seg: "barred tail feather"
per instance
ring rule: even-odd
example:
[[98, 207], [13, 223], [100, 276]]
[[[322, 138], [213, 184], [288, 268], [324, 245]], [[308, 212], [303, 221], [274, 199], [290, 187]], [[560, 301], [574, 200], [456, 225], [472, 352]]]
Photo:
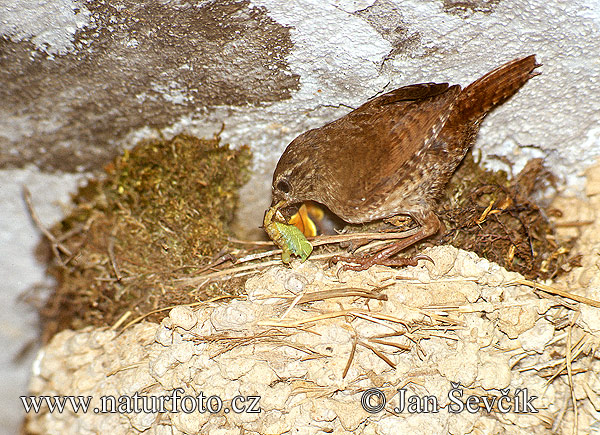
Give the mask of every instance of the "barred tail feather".
[[542, 65], [536, 63], [535, 55], [513, 60], [495, 69], [466, 87], [461, 93], [455, 102], [450, 116], [445, 127], [450, 126], [454, 123], [469, 123], [479, 121], [491, 110], [505, 101], [513, 95], [531, 78], [539, 74], [534, 69]]

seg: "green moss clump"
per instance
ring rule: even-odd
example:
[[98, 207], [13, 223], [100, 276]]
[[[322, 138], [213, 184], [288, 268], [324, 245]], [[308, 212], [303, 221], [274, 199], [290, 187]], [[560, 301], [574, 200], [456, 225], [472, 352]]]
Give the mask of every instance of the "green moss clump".
[[440, 207], [438, 214], [446, 227], [446, 232], [438, 242], [451, 244], [462, 249], [469, 250], [510, 270], [518, 272], [530, 279], [540, 279], [553, 278], [568, 269], [571, 259], [569, 253], [574, 241], [559, 243], [555, 236], [554, 228], [548, 218], [548, 212], [536, 204], [532, 197], [543, 192], [554, 184], [554, 177], [543, 165], [541, 159], [533, 159], [511, 180], [505, 171], [491, 171], [482, 167], [469, 152], [450, 181]]
[[103, 178], [91, 181], [77, 193], [73, 200], [76, 205], [72, 213], [51, 230], [74, 255], [52, 260], [47, 271], [58, 280], [56, 290], [42, 311], [46, 339], [64, 328], [76, 329], [89, 325], [113, 325], [127, 310], [131, 312], [130, 318], [176, 303], [189, 303], [215, 294], [191, 295], [176, 284], [178, 279], [192, 274], [209, 263], [212, 258], [226, 248], [229, 226], [233, 219], [237, 201], [237, 191], [247, 180], [251, 154], [246, 146], [236, 150], [220, 144], [218, 139], [202, 139], [180, 134], [171, 140], [150, 140], [142, 142], [109, 165]]

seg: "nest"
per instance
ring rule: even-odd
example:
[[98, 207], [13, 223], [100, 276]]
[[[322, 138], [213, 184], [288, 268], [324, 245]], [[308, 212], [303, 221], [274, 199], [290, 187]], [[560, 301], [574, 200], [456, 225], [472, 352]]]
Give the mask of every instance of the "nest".
[[73, 196], [74, 208], [66, 218], [48, 231], [49, 246], [54, 250], [47, 272], [57, 280], [56, 288], [41, 311], [45, 340], [64, 328], [77, 329], [90, 325], [110, 325], [163, 307], [206, 299], [228, 290], [221, 287], [205, 287], [203, 293], [191, 294], [182, 290], [177, 283], [180, 278], [200, 273], [221, 251], [227, 250], [230, 224], [233, 219], [237, 201], [237, 190], [248, 178], [247, 166], [252, 155], [246, 147], [235, 150], [219, 144], [218, 138], [206, 140], [180, 134], [171, 140], [155, 140], [143, 141], [108, 166], [103, 177], [89, 182]]
[[555, 177], [542, 165], [542, 159], [533, 159], [513, 178], [509, 179], [506, 172], [486, 170], [469, 152], [450, 181], [444, 198], [440, 205], [439, 215], [446, 226], [446, 231], [439, 240], [440, 244], [449, 244], [473, 252], [510, 270], [517, 272], [530, 279], [541, 279], [556, 278], [578, 264], [578, 259], [569, 253], [576, 239], [559, 240], [549, 216], [560, 215], [561, 211], [549, 207], [542, 209], [533, 198], [543, 198], [554, 187]]
[[[247, 166], [251, 157], [247, 149], [232, 150], [219, 144], [218, 138], [208, 140], [181, 135], [169, 140], [154, 140], [142, 142], [106, 167], [103, 178], [91, 181], [72, 198], [75, 206], [69, 216], [45, 233], [54, 254], [49, 260], [48, 273], [57, 280], [57, 287], [41, 311], [45, 340], [64, 328], [78, 329], [90, 325], [119, 325], [147, 316], [159, 322], [168, 307], [201, 301], [220, 295], [236, 294], [247, 277], [279, 261], [263, 259], [280, 254], [267, 242], [245, 242], [232, 239], [229, 229], [237, 202], [237, 190], [247, 179]], [[530, 197], [545, 191], [554, 180], [537, 159], [533, 161], [511, 182], [505, 173], [484, 170], [469, 153], [450, 182], [438, 213], [448, 229], [435, 243], [449, 243], [474, 252], [530, 279], [553, 278], [577, 265], [577, 258], [570, 255], [571, 240], [559, 242], [545, 212]], [[347, 227], [343, 235], [321, 236], [311, 241], [317, 247], [311, 258], [326, 258], [345, 253], [332, 245], [353, 240], [351, 247], [355, 254], [368, 254], [382, 248], [400, 230], [378, 222], [374, 228], [388, 233], [373, 233], [370, 226]], [[412, 249], [414, 254], [432, 244], [427, 241]], [[352, 231], [368, 232], [361, 236]]]
[[[530, 277], [555, 277], [573, 267], [560, 286], [541, 284], [468, 252], [450, 246], [423, 248], [433, 261], [400, 270], [377, 266], [359, 273], [330, 267], [323, 261], [342, 252], [332, 246], [342, 241], [364, 239], [356, 253], [374, 252], [398, 234], [344, 234], [314, 239], [315, 251], [307, 262], [284, 267], [269, 242], [242, 242], [228, 238], [227, 231], [249, 156], [247, 150], [231, 150], [215, 141], [179, 136], [170, 141], [146, 141], [108, 167], [105, 179], [91, 182], [75, 196], [75, 209], [63, 222], [45, 233], [55, 254], [49, 269], [59, 284], [44, 311], [47, 342], [31, 387], [33, 395], [91, 395], [93, 407], [102, 395], [138, 394], [164, 397], [180, 386], [184, 395], [196, 396], [199, 389], [220, 397], [228, 407], [233, 392], [261, 396], [262, 415], [218, 412], [214, 415], [170, 412], [127, 415], [94, 413], [29, 414], [27, 433], [76, 433], [82, 427], [121, 432], [157, 433], [175, 428], [182, 433], [210, 433], [220, 429], [249, 433], [322, 432], [396, 433], [399, 426], [429, 434], [433, 426], [446, 433], [497, 433], [509, 427], [516, 433], [567, 433], [592, 424], [600, 396], [598, 373], [600, 286], [595, 255], [583, 256], [580, 267], [568, 261], [543, 213], [529, 198], [544, 173], [535, 162], [511, 184], [503, 174], [493, 182], [478, 175], [479, 185], [451, 186], [448, 202], [461, 210], [443, 212], [449, 241], [468, 243], [479, 240], [492, 244], [473, 245], [474, 250], [506, 260], [506, 266], [524, 266]], [[502, 413], [496, 405], [476, 413], [449, 414], [448, 392], [460, 383], [464, 397], [471, 395], [495, 400], [524, 386], [540, 400], [533, 403], [538, 413]], [[437, 396], [438, 411], [424, 415], [393, 409], [398, 390], [406, 390], [406, 396]], [[371, 415], [359, 406], [364, 393], [374, 387], [381, 391], [390, 405]], [[598, 250], [597, 225], [584, 234], [586, 253]], [[456, 175], [462, 184], [467, 178], [462, 172], [470, 164], [468, 159]]]

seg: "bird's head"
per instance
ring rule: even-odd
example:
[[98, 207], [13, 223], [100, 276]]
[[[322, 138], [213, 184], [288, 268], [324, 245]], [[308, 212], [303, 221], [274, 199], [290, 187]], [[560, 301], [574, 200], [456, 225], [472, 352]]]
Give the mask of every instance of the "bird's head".
[[282, 155], [275, 169], [272, 182], [272, 206], [282, 201], [285, 201], [286, 207], [298, 204], [308, 200], [316, 200], [315, 193], [315, 189], [318, 184], [316, 179], [319, 165], [318, 159], [315, 155], [314, 136], [315, 130], [310, 130], [297, 137], [295, 140], [290, 143]]

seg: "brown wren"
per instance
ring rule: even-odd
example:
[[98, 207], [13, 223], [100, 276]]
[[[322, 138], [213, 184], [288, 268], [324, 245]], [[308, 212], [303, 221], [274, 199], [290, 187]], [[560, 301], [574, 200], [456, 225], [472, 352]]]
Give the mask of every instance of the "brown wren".
[[296, 138], [287, 146], [275, 169], [272, 185], [273, 206], [283, 200], [285, 207], [310, 200], [320, 203], [346, 222], [356, 224], [408, 214], [418, 226], [404, 232], [403, 238], [370, 257], [346, 259], [342, 257], [333, 259], [350, 261], [356, 264], [345, 268], [356, 270], [366, 269], [374, 264], [397, 265], [415, 264], [420, 257], [393, 260], [389, 257], [440, 230], [441, 224], [434, 211], [438, 197], [476, 137], [481, 122], [487, 113], [513, 95], [532, 77], [537, 75], [535, 54], [507, 62], [463, 89], [459, 86], [446, 83], [423, 83], [402, 87], [372, 99], [346, 115], [321, 127], [307, 131]]

